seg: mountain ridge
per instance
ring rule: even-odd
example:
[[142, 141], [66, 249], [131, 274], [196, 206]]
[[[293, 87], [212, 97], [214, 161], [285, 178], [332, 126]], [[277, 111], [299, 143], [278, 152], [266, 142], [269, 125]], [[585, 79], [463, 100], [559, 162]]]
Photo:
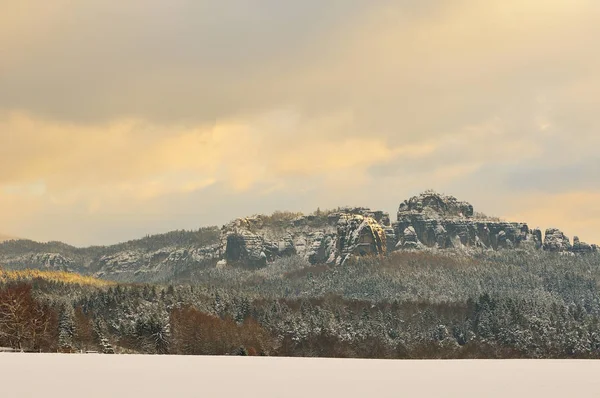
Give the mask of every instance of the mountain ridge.
[[514, 250], [540, 250], [574, 255], [597, 252], [599, 247], [582, 242], [575, 236], [572, 241], [557, 228], [548, 228], [543, 235], [539, 228], [532, 229], [525, 223], [504, 221], [475, 212], [471, 203], [429, 190], [401, 202], [395, 220], [391, 220], [389, 213], [364, 207], [345, 207], [308, 214], [276, 211], [271, 215], [256, 215], [235, 219], [220, 227], [212, 226], [190, 231], [177, 230], [107, 246], [92, 246], [79, 248], [60, 242], [41, 243], [28, 240], [11, 240], [0, 243], [0, 266], [11, 269], [33, 268], [72, 271], [103, 278], [132, 282], [183, 279], [196, 269], [238, 266], [257, 269], [265, 267], [278, 258], [297, 255], [308, 263], [340, 265], [351, 257], [372, 255], [379, 256], [402, 250], [453, 250], [468, 254], [479, 251]]

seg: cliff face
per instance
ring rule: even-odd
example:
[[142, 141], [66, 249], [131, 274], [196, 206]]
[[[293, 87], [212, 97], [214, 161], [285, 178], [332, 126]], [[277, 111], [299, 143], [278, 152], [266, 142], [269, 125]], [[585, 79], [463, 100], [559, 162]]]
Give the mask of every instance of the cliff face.
[[273, 222], [270, 217], [260, 216], [235, 220], [222, 228], [221, 241], [222, 260], [219, 262], [219, 266], [242, 264], [258, 267], [264, 266], [278, 257], [298, 255], [313, 264], [326, 263], [340, 264], [353, 255], [377, 255], [386, 253], [386, 242], [387, 234], [392, 233], [388, 214], [380, 211], [374, 212], [366, 208], [346, 208], [326, 215], [316, 216], [302, 216]]
[[280, 256], [299, 255], [311, 263], [341, 264], [352, 256], [381, 255], [397, 250], [456, 249], [468, 252], [474, 250], [508, 250], [518, 248], [570, 253], [589, 253], [597, 251], [599, 247], [581, 242], [576, 236], [573, 243], [560, 231], [552, 228], [547, 230], [544, 238], [540, 229], [531, 229], [526, 223], [501, 221], [475, 212], [471, 203], [458, 200], [454, 197], [428, 191], [404, 201], [400, 204], [397, 214], [397, 221], [391, 223], [387, 213], [366, 208], [345, 208], [325, 216], [303, 216], [274, 224], [266, 216], [238, 219], [223, 227], [221, 235], [222, 259], [218, 265], [247, 264], [260, 268]]
[[432, 191], [428, 191], [407, 200], [400, 204], [397, 216], [397, 220], [393, 225], [398, 240], [395, 250], [432, 248], [437, 249], [470, 249], [495, 250], [521, 248], [540, 249], [552, 252], [579, 253], [589, 253], [598, 251], [598, 247], [581, 242], [575, 236], [573, 244], [559, 229], [551, 228], [546, 230], [543, 240], [541, 229], [530, 229], [526, 223], [512, 222], [506, 222], [475, 213], [472, 205], [466, 202], [458, 201], [455, 197], [443, 195]]
[[525, 244], [539, 249], [542, 245], [541, 230], [532, 230], [524, 223], [503, 222], [475, 214], [472, 205], [466, 202], [462, 202], [451, 196], [446, 196], [433, 192], [426, 192], [402, 202], [399, 208], [394, 228], [398, 241], [396, 249], [426, 248], [447, 249], [474, 248], [500, 250], [514, 248]]

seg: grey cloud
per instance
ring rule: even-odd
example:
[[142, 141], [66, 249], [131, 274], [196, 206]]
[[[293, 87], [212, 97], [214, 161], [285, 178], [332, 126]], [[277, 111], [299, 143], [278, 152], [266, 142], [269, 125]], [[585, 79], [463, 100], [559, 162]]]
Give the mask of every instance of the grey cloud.
[[261, 105], [262, 96], [243, 92], [253, 88], [247, 83], [270, 68], [275, 75], [297, 54], [318, 43], [319, 39], [341, 19], [348, 18], [364, 8], [364, 3], [357, 1], [321, 1], [284, 2], [269, 0], [256, 1], [238, 0], [228, 2], [176, 0], [167, 2], [155, 0], [130, 2], [92, 1], [70, 4], [61, 17], [61, 23], [30, 47], [25, 60], [0, 73], [0, 107], [23, 109], [51, 118], [96, 121], [135, 114], [150, 120], [177, 120], [181, 119], [212, 120]]
[[[380, 17], [382, 26], [403, 26], [406, 20], [436, 23], [428, 20], [461, 3], [442, 1], [381, 1], [370, 4], [356, 0], [284, 2], [269, 0], [256, 1], [238, 0], [228, 2], [177, 0], [168, 2], [155, 0], [122, 3], [97, 1], [78, 3], [65, 10], [60, 27], [39, 38], [39, 44], [30, 49], [27, 59], [0, 75], [0, 107], [25, 109], [50, 118], [93, 121], [133, 115], [156, 121], [209, 121], [291, 104], [311, 116], [347, 108], [355, 113], [356, 125], [351, 134], [372, 133], [414, 140], [421, 134], [436, 135], [464, 124], [485, 119], [514, 99], [531, 97], [551, 82], [555, 84], [563, 69], [563, 65], [547, 65], [545, 59], [529, 60], [529, 65], [490, 74], [486, 60], [475, 58], [472, 64], [455, 64], [434, 49], [413, 49], [410, 36], [400, 36], [388, 59], [372, 53], [377, 41], [362, 24], [371, 11], [387, 6], [396, 11], [387, 18]], [[403, 66], [413, 58], [435, 59], [437, 55], [440, 67], [428, 65], [414, 70]], [[337, 52], [358, 38], [365, 43], [352, 55]], [[397, 55], [406, 52], [406, 60]]]
[[147, 234], [161, 233], [176, 229], [196, 229], [203, 226], [215, 225], [220, 226], [237, 217], [243, 217], [255, 214], [269, 214], [276, 210], [283, 210], [311, 212], [318, 207], [327, 208], [327, 202], [318, 197], [318, 188], [299, 191], [295, 190], [265, 195], [260, 192], [266, 187], [259, 186], [243, 195], [232, 195], [230, 190], [223, 184], [215, 184], [214, 186], [185, 195], [177, 194], [166, 195], [149, 200], [143, 207], [134, 212], [118, 209], [106, 209], [102, 212], [90, 214], [83, 205], [74, 205], [69, 210], [72, 217], [65, 217], [64, 212], [57, 212], [55, 208], [48, 207], [31, 219], [24, 219], [15, 231], [21, 236], [41, 241], [59, 240], [78, 246], [85, 246], [93, 244], [111, 244], [132, 239], [136, 239]]
[[600, 158], [596, 157], [581, 159], [570, 164], [558, 166], [553, 165], [550, 157], [547, 164], [525, 165], [507, 175], [507, 188], [513, 190], [522, 192], [531, 191], [538, 191], [546, 193], [558, 193], [572, 191], [600, 191]]

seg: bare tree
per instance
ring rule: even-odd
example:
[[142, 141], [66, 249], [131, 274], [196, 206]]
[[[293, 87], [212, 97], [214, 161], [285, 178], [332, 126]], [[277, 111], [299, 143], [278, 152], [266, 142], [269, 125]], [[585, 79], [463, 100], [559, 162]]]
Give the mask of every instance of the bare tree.
[[50, 306], [38, 302], [33, 298], [31, 285], [26, 283], [17, 283], [6, 287], [0, 291], [0, 341], [18, 350], [48, 350], [54, 346], [58, 331], [57, 325], [58, 321], [56, 313]]

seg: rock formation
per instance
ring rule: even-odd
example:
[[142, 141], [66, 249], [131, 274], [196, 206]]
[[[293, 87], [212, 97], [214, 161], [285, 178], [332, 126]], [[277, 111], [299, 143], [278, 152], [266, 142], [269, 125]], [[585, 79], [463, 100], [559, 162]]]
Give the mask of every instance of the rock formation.
[[498, 250], [518, 247], [523, 243], [537, 248], [541, 247], [541, 232], [537, 230], [530, 230], [527, 224], [504, 222], [488, 218], [474, 213], [472, 204], [465, 202], [458, 201], [455, 197], [442, 195], [432, 191], [428, 191], [403, 202], [399, 207], [394, 229], [398, 239], [397, 249], [411, 249], [426, 248], [445, 249], [452, 248], [459, 249], [474, 248]]
[[590, 244], [583, 242], [580, 241], [579, 237], [575, 236], [573, 240], [573, 244], [571, 250], [572, 252], [577, 253], [582, 253], [584, 254], [598, 251], [598, 246], [594, 244]]
[[524, 223], [503, 221], [474, 212], [473, 206], [452, 196], [444, 195], [428, 190], [401, 203], [397, 213], [397, 221], [391, 223], [387, 213], [366, 208], [342, 208], [326, 215], [298, 216], [274, 226], [266, 215], [236, 220], [223, 227], [221, 241], [224, 260], [219, 265], [244, 264], [261, 268], [280, 256], [299, 255], [313, 264], [325, 263], [340, 264], [352, 256], [381, 255], [396, 250], [416, 250], [457, 249], [468, 252], [475, 250], [541, 249], [553, 252], [591, 253], [597, 250], [597, 246], [584, 243], [575, 238], [572, 246], [565, 235], [557, 229], [547, 229], [544, 240], [540, 229], [531, 229]]
[[389, 236], [393, 239], [393, 230], [390, 225], [389, 214], [379, 211], [372, 211], [367, 208], [342, 208], [337, 211], [324, 215], [299, 216], [286, 220], [279, 220], [276, 224], [266, 216], [257, 216], [234, 220], [222, 228], [221, 237], [223, 260], [219, 266], [239, 264], [248, 265], [252, 267], [262, 267], [279, 257], [294, 255], [299, 255], [313, 264], [326, 263], [340, 264], [352, 255], [386, 254], [386, 243]]
[[566, 252], [572, 250], [572, 246], [568, 237], [564, 235], [564, 233], [558, 229], [554, 228], [550, 228], [546, 230], [545, 235], [543, 247], [544, 250], [554, 252]]
[[337, 222], [336, 253], [336, 262], [343, 262], [351, 256], [378, 255], [384, 254], [388, 251], [386, 245], [387, 237], [386, 232], [383, 225], [377, 222], [375, 218], [358, 214], [343, 214]]
[[424, 248], [445, 249], [451, 248], [466, 249], [478, 248], [485, 250], [495, 250], [521, 248], [541, 249], [551, 252], [591, 253], [598, 251], [598, 246], [581, 242], [577, 236], [572, 243], [561, 231], [555, 228], [550, 228], [545, 231], [544, 238], [540, 229], [530, 229], [526, 223], [506, 222], [491, 218], [474, 212], [472, 205], [466, 202], [458, 201], [455, 197], [442, 195], [432, 191], [428, 191], [403, 202], [399, 207], [397, 215], [397, 221], [393, 225], [398, 241], [395, 249], [420, 249]]

